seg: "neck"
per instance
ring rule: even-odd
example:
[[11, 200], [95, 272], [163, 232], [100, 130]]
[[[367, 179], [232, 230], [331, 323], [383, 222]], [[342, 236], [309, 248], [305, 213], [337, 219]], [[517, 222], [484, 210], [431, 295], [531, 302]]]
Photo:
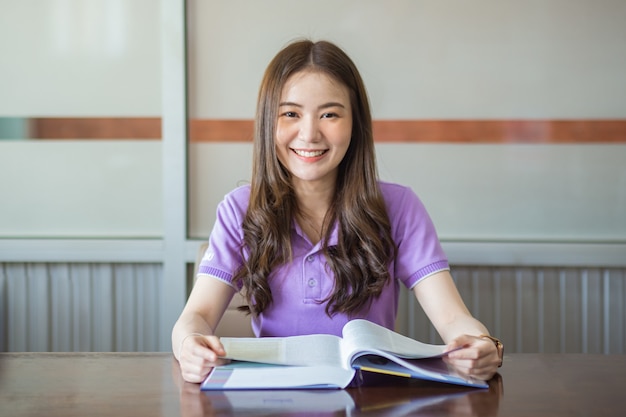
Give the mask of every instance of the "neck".
[[295, 193], [298, 205], [299, 212], [297, 216], [297, 220], [302, 229], [314, 244], [318, 242], [322, 237], [324, 222], [327, 213], [331, 203], [334, 191], [334, 187], [311, 186], [311, 184], [306, 184], [306, 186], [300, 186], [295, 188]]
[[295, 194], [299, 209], [305, 215], [317, 218], [321, 216], [323, 218], [326, 214], [331, 203], [335, 189], [333, 184], [332, 186], [322, 185], [316, 185], [306, 183], [308, 184], [297, 185], [295, 188]]

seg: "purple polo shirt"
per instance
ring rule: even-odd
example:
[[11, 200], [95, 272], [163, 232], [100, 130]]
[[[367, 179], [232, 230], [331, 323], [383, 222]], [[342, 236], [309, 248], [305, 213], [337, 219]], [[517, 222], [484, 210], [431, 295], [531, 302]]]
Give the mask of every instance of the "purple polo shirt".
[[[253, 317], [252, 326], [255, 334], [260, 337], [275, 336], [287, 336], [319, 333], [341, 335], [342, 328], [351, 318], [342, 313], [329, 317], [325, 312], [326, 303], [318, 303], [332, 292], [334, 275], [327, 267], [320, 243], [313, 245], [296, 223], [292, 230], [292, 241], [293, 261], [274, 270], [268, 279], [274, 302], [258, 317]], [[392, 280], [377, 299], [373, 300], [369, 310], [352, 318], [363, 318], [392, 329], [394, 328], [399, 298], [400, 282], [410, 289], [422, 279], [437, 272], [449, 269], [447, 258], [441, 247], [435, 228], [425, 208], [417, 196], [410, 188], [396, 184], [378, 182], [385, 200], [391, 224], [392, 236], [398, 247], [396, 259], [390, 266]], [[199, 265], [198, 279], [216, 278], [230, 285], [234, 273], [242, 263], [240, 248], [243, 238], [242, 223], [249, 202], [250, 186], [242, 186], [230, 192], [218, 206], [216, 222], [210, 236], [207, 250]], [[337, 229], [332, 232], [330, 245], [337, 244]]]

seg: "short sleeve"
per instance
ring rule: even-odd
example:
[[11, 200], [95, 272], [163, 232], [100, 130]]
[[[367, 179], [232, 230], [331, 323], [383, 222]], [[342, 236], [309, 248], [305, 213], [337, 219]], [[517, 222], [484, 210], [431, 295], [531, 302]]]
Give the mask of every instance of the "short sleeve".
[[425, 207], [413, 190], [407, 187], [395, 184], [382, 184], [381, 189], [386, 200], [394, 241], [397, 246], [397, 254], [394, 264], [394, 271], [395, 277], [404, 283], [410, 289], [423, 278], [443, 270], [449, 270], [448, 259], [441, 246], [434, 224]]
[[249, 186], [238, 188], [225, 196], [218, 206], [216, 212], [216, 220], [208, 241], [208, 246], [200, 262], [197, 274], [213, 276], [232, 286], [233, 275], [243, 264], [241, 249], [243, 244], [243, 234], [242, 225], [249, 201]]

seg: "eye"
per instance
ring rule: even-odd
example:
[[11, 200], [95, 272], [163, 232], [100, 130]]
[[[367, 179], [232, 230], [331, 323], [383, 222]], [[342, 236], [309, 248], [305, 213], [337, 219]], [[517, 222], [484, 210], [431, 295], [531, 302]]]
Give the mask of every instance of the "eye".
[[334, 118], [339, 116], [335, 113], [330, 112], [322, 114], [321, 118]]
[[289, 118], [293, 118], [297, 117], [297, 113], [292, 111], [289, 111], [282, 113], [282, 116]]

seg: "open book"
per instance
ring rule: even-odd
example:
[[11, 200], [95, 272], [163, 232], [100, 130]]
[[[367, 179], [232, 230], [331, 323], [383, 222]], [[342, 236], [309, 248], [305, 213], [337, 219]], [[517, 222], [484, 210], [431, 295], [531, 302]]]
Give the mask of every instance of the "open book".
[[367, 371], [482, 388], [489, 387], [484, 381], [466, 379], [451, 372], [441, 358], [447, 353], [444, 345], [425, 344], [399, 334], [367, 320], [358, 319], [348, 322], [343, 328], [342, 337], [320, 334], [284, 337], [250, 338], [220, 338], [227, 354], [225, 358], [231, 360], [231, 364], [215, 367], [201, 385], [202, 390], [303, 388], [345, 388], [354, 380], [358, 370]]

